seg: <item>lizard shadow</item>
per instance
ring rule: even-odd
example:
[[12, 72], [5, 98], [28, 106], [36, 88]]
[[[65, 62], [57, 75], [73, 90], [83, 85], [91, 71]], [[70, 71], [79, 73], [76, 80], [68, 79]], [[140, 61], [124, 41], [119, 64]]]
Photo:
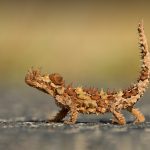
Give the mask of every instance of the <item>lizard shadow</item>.
[[[115, 125], [119, 125], [116, 123], [112, 123], [112, 121], [110, 120], [103, 119], [105, 120], [101, 120], [89, 121], [79, 121], [75, 122], [78, 123], [91, 124], [106, 124]], [[132, 124], [134, 122], [132, 121], [127, 121], [126, 124]]]
[[[90, 120], [92, 121], [88, 120], [79, 120], [74, 124], [82, 124], [80, 123], [85, 124], [105, 124], [118, 125], [117, 123], [112, 123], [112, 121], [110, 120], [104, 119], [102, 120]], [[39, 123], [63, 123], [63, 121], [55, 122], [49, 122], [49, 120], [40, 120], [36, 119], [38, 120], [33, 119], [29, 119], [25, 121], [22, 122], [26, 122]], [[134, 123], [132, 122], [134, 121], [128, 121], [125, 123], [130, 124]]]
[[[79, 118], [75, 124], [82, 124], [80, 123], [85, 124], [100, 124], [104, 125], [102, 124], [106, 125], [104, 124], [115, 125], [119, 125], [116, 123], [112, 123], [112, 120], [108, 118], [101, 118], [103, 119], [93, 118], [94, 119], [90, 118], [81, 118], [83, 117]], [[62, 123], [63, 125], [63, 121], [57, 122], [49, 122], [49, 120], [47, 119], [38, 119], [26, 118], [25, 120], [21, 121], [21, 120], [17, 122], [25, 122], [40, 123]], [[130, 119], [128, 118], [126, 122], [126, 124], [133, 124], [134, 120], [135, 119]], [[146, 123], [150, 123], [150, 118], [147, 114], [145, 117], [146, 119]]]

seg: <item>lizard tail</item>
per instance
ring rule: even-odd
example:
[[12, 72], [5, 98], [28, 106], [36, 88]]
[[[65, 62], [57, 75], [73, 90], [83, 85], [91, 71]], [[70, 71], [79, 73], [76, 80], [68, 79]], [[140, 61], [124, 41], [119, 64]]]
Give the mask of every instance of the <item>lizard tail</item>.
[[131, 100], [132, 105], [133, 104], [136, 103], [137, 100], [142, 96], [143, 96], [144, 93], [147, 87], [148, 87], [150, 75], [150, 54], [148, 49], [148, 45], [146, 37], [144, 31], [143, 21], [141, 21], [138, 26], [139, 41], [139, 45], [141, 52], [141, 56], [142, 64], [139, 79], [138, 77], [137, 83], [134, 84], [134, 85], [129, 88], [124, 90], [123, 93], [123, 97], [127, 99]]
[[148, 45], [146, 37], [144, 31], [143, 20], [140, 24], [139, 22], [138, 30], [139, 36], [139, 41], [141, 52], [142, 65], [139, 78], [137, 81], [138, 81], [137, 84], [138, 90], [140, 95], [142, 96], [148, 86], [149, 82], [150, 74], [150, 54], [148, 49]]

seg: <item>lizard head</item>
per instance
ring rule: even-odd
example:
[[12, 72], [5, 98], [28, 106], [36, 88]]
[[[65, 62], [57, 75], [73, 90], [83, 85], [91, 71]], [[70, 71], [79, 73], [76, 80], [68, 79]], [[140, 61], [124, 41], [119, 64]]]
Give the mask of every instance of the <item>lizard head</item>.
[[46, 83], [50, 82], [50, 80], [48, 76], [49, 75], [43, 75], [41, 74], [41, 70], [39, 69], [35, 69], [31, 68], [28, 72], [25, 77], [25, 82], [29, 85], [35, 87], [37, 86], [34, 84], [38, 84], [37, 85], [42, 83]]
[[67, 107], [67, 106], [71, 105], [71, 97], [66, 93], [65, 88], [65, 83], [62, 76], [61, 75], [57, 73], [49, 74], [44, 74], [46, 75], [41, 74], [41, 73], [40, 69], [33, 69], [33, 68], [29, 70], [25, 77], [25, 82], [30, 86], [36, 88], [41, 91], [46, 93], [52, 96], [56, 100], [56, 104], [58, 104], [58, 106], [62, 106], [62, 105]]
[[44, 84], [45, 82], [45, 84], [52, 83], [56, 85], [56, 86], [60, 86], [64, 85], [64, 81], [62, 76], [61, 75], [57, 73], [49, 74], [41, 74], [41, 70], [39, 69], [33, 69], [33, 68], [29, 70], [25, 77], [25, 81], [27, 84], [33, 86], [31, 85], [35, 83], [33, 82], [36, 82], [40, 84]]
[[64, 86], [64, 82], [63, 78], [60, 74], [56, 73], [50, 74], [41, 74], [41, 73], [40, 69], [33, 69], [33, 68], [29, 70], [25, 77], [25, 82], [30, 86], [38, 89], [51, 95], [53, 95], [56, 90], [58, 89], [58, 92], [60, 88]]

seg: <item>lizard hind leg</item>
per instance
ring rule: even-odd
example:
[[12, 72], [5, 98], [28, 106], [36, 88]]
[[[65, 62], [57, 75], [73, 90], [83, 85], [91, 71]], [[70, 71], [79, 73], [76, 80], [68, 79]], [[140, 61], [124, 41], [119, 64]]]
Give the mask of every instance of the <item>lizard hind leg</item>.
[[114, 111], [113, 114], [116, 120], [114, 121], [113, 119], [112, 122], [113, 124], [114, 122], [119, 124], [120, 125], [125, 125], [126, 123], [125, 116], [124, 118], [123, 114], [120, 113], [122, 112]]
[[144, 116], [137, 108], [129, 107], [128, 106], [127, 110], [132, 113], [133, 117], [134, 115], [136, 119], [135, 118], [134, 124], [136, 124], [141, 123], [145, 121], [145, 117]]

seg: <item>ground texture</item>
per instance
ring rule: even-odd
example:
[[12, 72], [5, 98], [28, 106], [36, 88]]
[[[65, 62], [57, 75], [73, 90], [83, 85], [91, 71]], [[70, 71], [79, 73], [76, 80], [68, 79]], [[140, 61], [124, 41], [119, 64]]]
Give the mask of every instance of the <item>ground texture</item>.
[[150, 139], [150, 122], [148, 121], [144, 123], [139, 125], [135, 125], [130, 122], [124, 126], [114, 125], [110, 124], [108, 120], [99, 121], [91, 122], [93, 123], [87, 122], [78, 122], [74, 125], [65, 125], [62, 123], [48, 123], [44, 120], [26, 120], [22, 117], [23, 118], [19, 118], [12, 120], [8, 120], [0, 119], [0, 149], [15, 150], [23, 149], [34, 150], [46, 150], [53, 149], [57, 150], [61, 149], [70, 150], [70, 149], [74, 150], [78, 149], [79, 150], [92, 149], [96, 150], [103, 149], [107, 150], [114, 149], [131, 150], [129, 149], [144, 150], [148, 150], [150, 145], [149, 143]]

